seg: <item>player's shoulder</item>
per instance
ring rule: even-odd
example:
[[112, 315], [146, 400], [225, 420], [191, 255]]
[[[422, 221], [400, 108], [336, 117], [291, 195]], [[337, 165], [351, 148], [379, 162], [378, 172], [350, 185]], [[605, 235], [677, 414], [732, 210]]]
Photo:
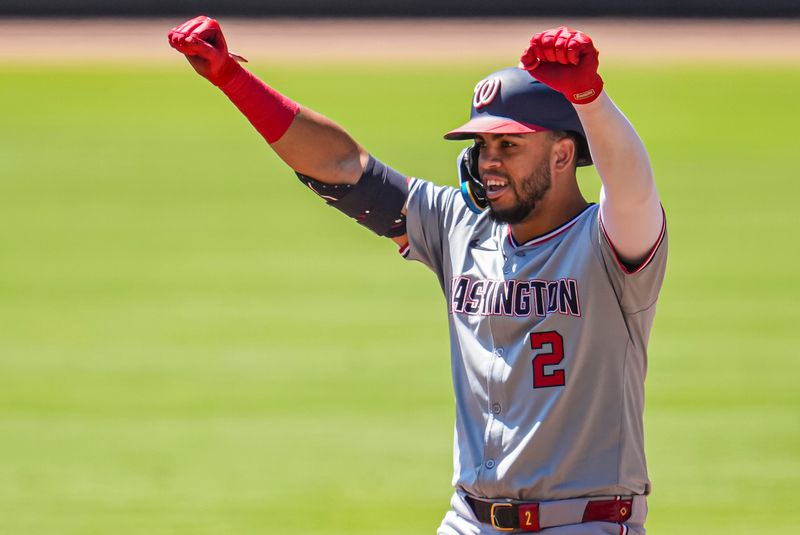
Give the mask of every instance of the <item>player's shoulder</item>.
[[410, 229], [419, 227], [420, 231], [429, 235], [435, 228], [440, 241], [457, 242], [469, 239], [471, 235], [491, 233], [496, 225], [487, 211], [476, 213], [469, 208], [461, 193], [460, 189], [449, 186], [439, 185], [423, 179], [411, 178], [409, 182], [409, 195], [407, 205], [407, 219]]
[[575, 227], [582, 233], [587, 233], [595, 237], [600, 228], [600, 206], [596, 203], [589, 203], [573, 220], [575, 223]]
[[441, 202], [451, 203], [458, 200], [457, 198], [460, 194], [459, 190], [451, 186], [440, 185], [428, 180], [413, 176], [408, 179], [409, 195], [431, 200], [438, 200]]
[[434, 210], [443, 215], [450, 214], [456, 221], [474, 221], [482, 215], [471, 211], [462, 196], [460, 189], [450, 186], [437, 184], [427, 180], [411, 176], [409, 180], [409, 212], [412, 206], [421, 209]]

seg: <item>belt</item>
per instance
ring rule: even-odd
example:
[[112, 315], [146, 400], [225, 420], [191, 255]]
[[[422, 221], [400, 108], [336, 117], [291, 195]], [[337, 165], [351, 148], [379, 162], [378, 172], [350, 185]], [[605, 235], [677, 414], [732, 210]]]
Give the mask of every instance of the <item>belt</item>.
[[598, 521], [603, 522], [622, 523], [631, 518], [633, 505], [635, 497], [631, 496], [597, 499], [590, 498], [552, 502], [514, 502], [486, 500], [468, 495], [463, 497], [480, 522], [491, 525], [495, 529], [501, 531], [511, 531], [518, 530], [530, 532], [536, 532], [548, 527]]

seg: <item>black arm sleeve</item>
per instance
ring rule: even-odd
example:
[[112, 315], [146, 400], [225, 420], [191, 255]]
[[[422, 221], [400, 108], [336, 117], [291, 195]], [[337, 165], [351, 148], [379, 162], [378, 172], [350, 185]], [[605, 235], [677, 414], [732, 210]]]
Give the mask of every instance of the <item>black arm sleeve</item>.
[[406, 219], [402, 212], [408, 196], [408, 178], [371, 156], [361, 176], [355, 185], [323, 183], [300, 173], [296, 173], [299, 179], [331, 206], [351, 217], [380, 236], [391, 237], [401, 236], [406, 233]]

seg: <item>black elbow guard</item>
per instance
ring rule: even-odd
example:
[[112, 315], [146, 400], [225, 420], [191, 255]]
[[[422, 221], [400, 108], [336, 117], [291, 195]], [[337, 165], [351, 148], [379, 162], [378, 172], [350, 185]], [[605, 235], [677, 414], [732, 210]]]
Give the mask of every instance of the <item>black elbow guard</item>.
[[401, 236], [406, 233], [406, 217], [402, 212], [408, 196], [408, 180], [405, 176], [370, 156], [369, 160], [361, 176], [355, 185], [329, 184], [321, 182], [300, 173], [296, 173], [299, 179], [331, 206], [351, 217], [380, 236], [391, 237]]

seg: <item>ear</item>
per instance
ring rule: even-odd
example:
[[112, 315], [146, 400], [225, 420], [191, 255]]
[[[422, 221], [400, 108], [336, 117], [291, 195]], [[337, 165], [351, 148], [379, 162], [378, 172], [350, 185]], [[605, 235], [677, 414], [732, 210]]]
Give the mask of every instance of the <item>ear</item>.
[[553, 143], [551, 150], [551, 165], [554, 172], [561, 172], [570, 171], [574, 166], [574, 161], [577, 156], [575, 142], [569, 137], [563, 137]]

